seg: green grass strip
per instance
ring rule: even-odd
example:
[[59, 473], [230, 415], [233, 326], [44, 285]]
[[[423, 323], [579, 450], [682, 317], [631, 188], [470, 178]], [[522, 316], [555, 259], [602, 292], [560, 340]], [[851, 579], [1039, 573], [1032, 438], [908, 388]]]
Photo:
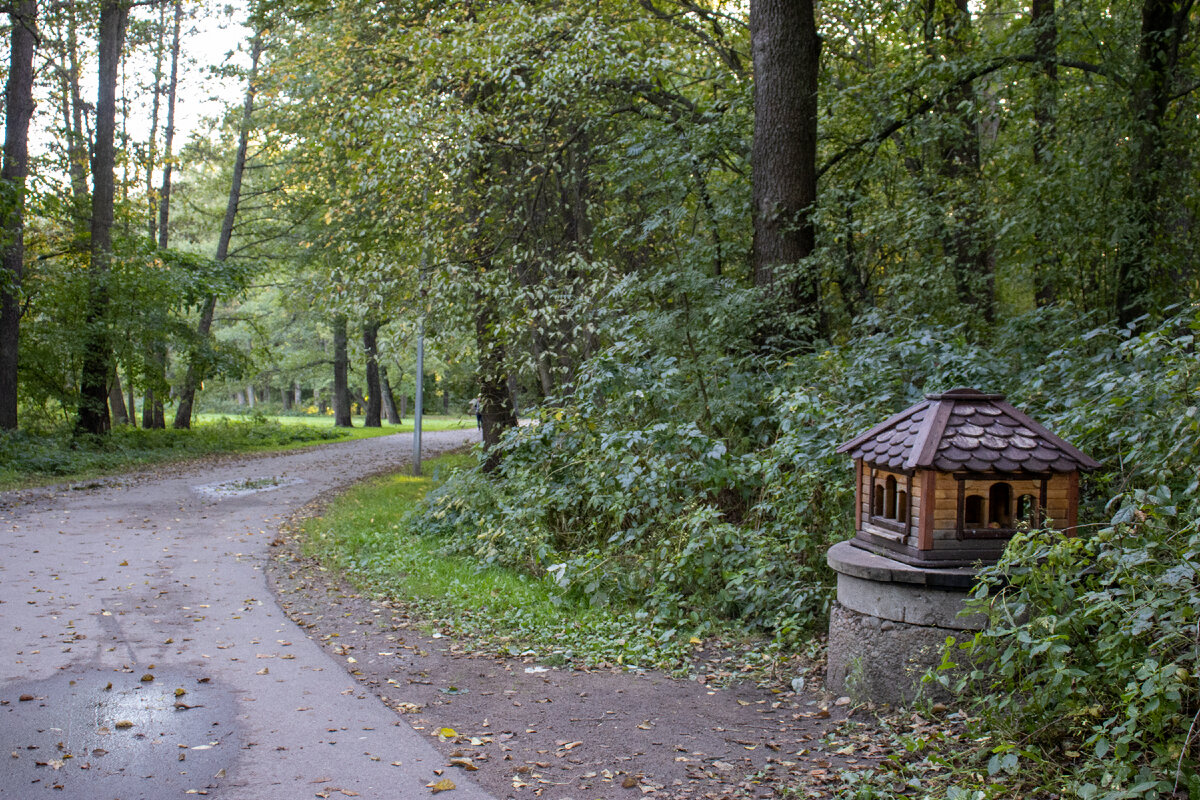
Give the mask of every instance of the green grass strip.
[[324, 516], [303, 523], [305, 551], [328, 567], [344, 571], [360, 591], [398, 604], [433, 627], [470, 639], [477, 650], [509, 655], [531, 656], [548, 665], [655, 667], [685, 673], [699, 638], [657, 620], [646, 610], [611, 607], [597, 608], [562, 600], [551, 579], [493, 566], [483, 566], [474, 560], [444, 552], [439, 541], [410, 532], [405, 518], [427, 492], [454, 470], [472, 465], [471, 455], [449, 455], [425, 463], [427, 477], [396, 475], [364, 484], [336, 500]]

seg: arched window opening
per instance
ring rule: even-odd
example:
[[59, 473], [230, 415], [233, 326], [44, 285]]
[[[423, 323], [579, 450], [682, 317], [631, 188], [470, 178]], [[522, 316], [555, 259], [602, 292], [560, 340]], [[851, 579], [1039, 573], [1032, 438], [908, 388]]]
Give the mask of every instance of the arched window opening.
[[885, 510], [883, 516], [892, 519], [896, 519], [897, 483], [894, 476], [889, 475], [886, 479], [885, 504]]
[[882, 485], [877, 484], [875, 487], [875, 491], [873, 501], [873, 507], [872, 512], [875, 517], [883, 517], [884, 507], [884, 490]]
[[1036, 502], [1033, 496], [1029, 494], [1024, 494], [1017, 498], [1016, 509], [1016, 517], [1019, 522], [1031, 526], [1036, 525]]
[[908, 493], [902, 490], [897, 493], [897, 519], [901, 521], [907, 521], [909, 513], [908, 502]]
[[1012, 487], [1006, 483], [995, 483], [989, 489], [989, 502], [988, 525], [992, 528], [1008, 529], [1012, 527]]
[[972, 494], [965, 497], [964, 512], [964, 525], [970, 527], [979, 527], [983, 525], [984, 497]]

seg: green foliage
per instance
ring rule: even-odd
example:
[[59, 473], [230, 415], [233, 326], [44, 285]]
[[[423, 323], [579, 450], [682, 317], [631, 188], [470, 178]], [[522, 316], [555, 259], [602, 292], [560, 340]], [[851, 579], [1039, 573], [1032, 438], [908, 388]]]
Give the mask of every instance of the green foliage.
[[968, 677], [982, 720], [1001, 744], [992, 748], [987, 770], [992, 779], [1019, 793], [1032, 776], [1081, 798], [1170, 798], [1178, 788], [1193, 796], [1200, 794], [1200, 642], [1196, 634], [1200, 618], [1200, 521], [1195, 503], [1187, 516], [1177, 513], [1169, 490], [1163, 487], [1153, 493], [1137, 492], [1141, 506], [1130, 521], [1109, 527], [1092, 536], [1071, 538], [1040, 531], [1016, 537], [1000, 564], [984, 571], [974, 606], [990, 614], [990, 627], [978, 636], [970, 653], [983, 664]]

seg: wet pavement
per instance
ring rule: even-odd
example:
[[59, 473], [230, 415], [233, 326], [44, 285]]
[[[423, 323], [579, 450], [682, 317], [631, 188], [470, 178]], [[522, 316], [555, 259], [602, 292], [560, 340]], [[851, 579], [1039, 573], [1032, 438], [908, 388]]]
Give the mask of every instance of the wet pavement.
[[[135, 800], [198, 795], [243, 800], [310, 797], [408, 798], [429, 796], [446, 762], [424, 739], [349, 675], [282, 612], [268, 588], [263, 569], [280, 523], [301, 505], [370, 473], [403, 466], [411, 450], [411, 436], [398, 435], [167, 470], [151, 475], [0, 494], [0, 797]], [[425, 433], [426, 454], [461, 446], [474, 431]], [[453, 800], [488, 797], [456, 773]]]

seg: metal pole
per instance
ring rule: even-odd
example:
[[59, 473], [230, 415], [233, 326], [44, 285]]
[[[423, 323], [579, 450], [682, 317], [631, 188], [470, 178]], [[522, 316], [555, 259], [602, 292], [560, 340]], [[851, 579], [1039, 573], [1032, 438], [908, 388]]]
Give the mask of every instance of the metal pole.
[[423, 408], [423, 369], [426, 289], [425, 284], [425, 274], [428, 267], [429, 255], [427, 230], [420, 257], [419, 276], [420, 315], [417, 345], [416, 368], [415, 374], [416, 380], [414, 411], [413, 476], [422, 475], [421, 468], [422, 422]]
[[421, 471], [422, 415], [423, 411], [423, 362], [424, 340], [424, 316], [422, 312], [419, 328], [417, 343], [415, 404], [414, 415], [414, 435], [413, 476], [421, 476]]

